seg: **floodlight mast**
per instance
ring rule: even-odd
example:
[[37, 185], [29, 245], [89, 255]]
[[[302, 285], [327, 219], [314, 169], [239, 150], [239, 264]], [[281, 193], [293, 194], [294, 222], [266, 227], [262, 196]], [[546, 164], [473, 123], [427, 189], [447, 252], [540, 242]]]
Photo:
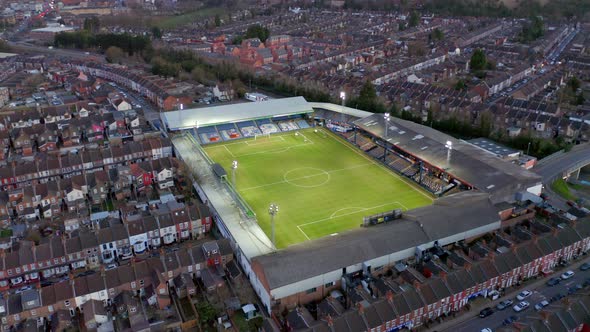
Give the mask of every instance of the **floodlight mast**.
[[279, 208], [277, 204], [271, 203], [269, 207], [269, 214], [271, 218], [271, 241], [274, 247], [276, 248], [275, 235], [275, 215], [279, 212]]
[[390, 113], [386, 113], [384, 114], [385, 126], [385, 140], [387, 140], [388, 132], [389, 123], [390, 119]]
[[232, 168], [232, 183], [234, 188], [236, 188], [236, 170], [238, 167], [238, 162], [237, 160], [233, 160], [231, 168]]
[[452, 141], [448, 140], [447, 139], [445, 146], [446, 149], [447, 147], [447, 164], [450, 164], [451, 152], [453, 144]]
[[340, 93], [341, 105], [342, 106], [341, 113], [341, 122], [345, 123], [344, 109], [345, 105], [346, 95], [345, 91], [341, 91]]

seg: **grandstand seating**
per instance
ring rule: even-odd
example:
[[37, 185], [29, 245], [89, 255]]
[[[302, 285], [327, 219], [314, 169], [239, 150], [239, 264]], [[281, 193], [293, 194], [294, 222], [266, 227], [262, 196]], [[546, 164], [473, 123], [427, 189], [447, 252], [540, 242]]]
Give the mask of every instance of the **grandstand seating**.
[[254, 121], [245, 121], [243, 122], [237, 123], [237, 126], [241, 132], [244, 138], [245, 137], [253, 137], [253, 136], [262, 134], [262, 133]]
[[288, 121], [282, 121], [278, 122], [278, 125], [282, 132], [283, 131], [287, 131], [298, 130], [299, 128], [295, 122], [290, 120], [286, 120]]
[[200, 140], [203, 144], [212, 143], [218, 142], [221, 141], [221, 137], [217, 130], [215, 126], [212, 126], [208, 127], [203, 127], [198, 129], [198, 135]]
[[390, 167], [399, 172], [401, 172], [405, 169], [409, 167], [411, 163], [403, 158], [397, 156], [392, 153], [388, 153], [388, 154], [385, 161], [389, 167]]
[[261, 119], [255, 121], [263, 134], [268, 134], [280, 132], [279, 128], [269, 119]]
[[220, 125], [217, 125], [217, 130], [221, 136], [223, 140], [227, 141], [228, 140], [237, 139], [242, 137], [240, 133], [236, 127], [235, 124], [224, 124]]
[[303, 129], [310, 128], [310, 127], [307, 121], [302, 119], [298, 120], [297, 119], [296, 123], [299, 127], [299, 128]]
[[385, 151], [383, 147], [377, 146], [376, 146], [370, 150], [368, 150], [368, 153], [375, 158], [380, 159], [383, 157], [384, 151]]

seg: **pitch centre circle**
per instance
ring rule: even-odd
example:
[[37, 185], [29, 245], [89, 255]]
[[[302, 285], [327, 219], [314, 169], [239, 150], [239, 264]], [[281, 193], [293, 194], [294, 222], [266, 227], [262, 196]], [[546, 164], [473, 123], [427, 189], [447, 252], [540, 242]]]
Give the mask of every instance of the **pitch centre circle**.
[[312, 188], [321, 186], [329, 182], [330, 178], [330, 174], [326, 171], [318, 168], [306, 167], [301, 167], [303, 168], [298, 168], [287, 171], [284, 175], [284, 181], [294, 186], [304, 188]]

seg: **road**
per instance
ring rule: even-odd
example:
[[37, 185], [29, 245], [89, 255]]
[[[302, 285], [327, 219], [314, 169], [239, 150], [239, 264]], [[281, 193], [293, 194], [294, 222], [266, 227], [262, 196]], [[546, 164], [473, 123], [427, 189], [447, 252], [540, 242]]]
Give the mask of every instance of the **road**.
[[69, 58], [81, 60], [88, 60], [89, 57], [92, 57], [93, 61], [101, 63], [105, 62], [103, 55], [92, 53], [74, 50], [55, 48], [49, 49], [48, 47], [38, 46], [30, 44], [23, 42], [18, 42], [8, 41], [8, 44], [16, 51], [28, 52], [40, 54], [52, 55], [52, 56]]
[[[527, 317], [538, 315], [534, 308], [536, 304], [544, 300], [548, 300], [558, 294], [567, 295], [569, 288], [577, 284], [583, 284], [585, 280], [590, 279], [590, 270], [583, 272], [576, 268], [575, 274], [572, 278], [564, 281], [557, 285], [552, 287], [545, 284], [536, 289], [529, 289], [534, 293], [525, 300], [530, 303], [530, 307], [520, 313], [516, 313], [511, 307], [518, 302], [515, 297], [511, 298], [515, 303], [502, 311], [497, 311], [494, 307], [494, 314], [485, 318], [479, 318], [479, 310], [468, 313], [473, 317], [462, 323], [440, 331], [455, 331], [478, 332], [487, 327], [495, 330], [503, 326], [503, 321], [511, 316], [516, 316], [520, 321]], [[494, 304], [500, 300], [510, 299], [507, 297], [503, 297], [493, 302]], [[577, 293], [589, 291], [587, 287]], [[521, 291], [527, 289], [522, 287]], [[557, 272], [553, 277], [558, 276]], [[559, 273], [566, 271], [565, 269]], [[548, 281], [548, 278], [543, 279]], [[492, 302], [490, 300], [490, 307]]]
[[564, 172], [574, 168], [584, 166], [590, 163], [590, 143], [586, 143], [584, 144], [577, 145], [567, 152], [558, 152], [539, 161], [537, 165], [533, 169], [533, 171], [542, 177], [543, 183], [548, 184], [552, 182], [556, 177], [561, 176]]

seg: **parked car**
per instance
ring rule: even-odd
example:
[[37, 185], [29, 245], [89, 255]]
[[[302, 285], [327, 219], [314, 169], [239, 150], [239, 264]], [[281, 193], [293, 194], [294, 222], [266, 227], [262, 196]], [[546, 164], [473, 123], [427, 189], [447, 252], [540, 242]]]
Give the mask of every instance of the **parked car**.
[[503, 321], [503, 325], [506, 326], [512, 324], [514, 322], [518, 321], [518, 317], [516, 316], [511, 316], [507, 318]]
[[570, 270], [565, 272], [561, 275], [561, 278], [562, 280], [566, 280], [574, 276], [574, 272]]
[[526, 309], [530, 306], [530, 303], [526, 301], [523, 301], [513, 306], [513, 310], [516, 312], [520, 312]]
[[485, 328], [480, 331], [481, 332], [493, 332], [492, 329], [488, 328]]
[[533, 294], [531, 293], [533, 292], [526, 290], [523, 291], [517, 295], [517, 300], [522, 301], [526, 298]]
[[513, 301], [511, 300], [503, 300], [505, 301], [501, 301], [496, 307], [497, 310], [503, 310], [507, 308], [512, 305]]
[[486, 307], [480, 311], [479, 316], [480, 318], [484, 318], [489, 316], [493, 314], [494, 312], [492, 308], [488, 307]]
[[117, 266], [117, 263], [113, 263], [106, 265], [105, 270], [109, 270], [117, 268], [118, 264]]
[[587, 262], [585, 263], [580, 266], [580, 270], [583, 271], [585, 271], [590, 270], [590, 263]]
[[535, 305], [535, 307], [534, 307], [536, 311], [538, 311], [549, 305], [549, 302], [545, 300], [542, 301]]
[[555, 277], [553, 279], [552, 277], [549, 281], [548, 280], [546, 284], [549, 286], [554, 286], [560, 283], [562, 279]]

